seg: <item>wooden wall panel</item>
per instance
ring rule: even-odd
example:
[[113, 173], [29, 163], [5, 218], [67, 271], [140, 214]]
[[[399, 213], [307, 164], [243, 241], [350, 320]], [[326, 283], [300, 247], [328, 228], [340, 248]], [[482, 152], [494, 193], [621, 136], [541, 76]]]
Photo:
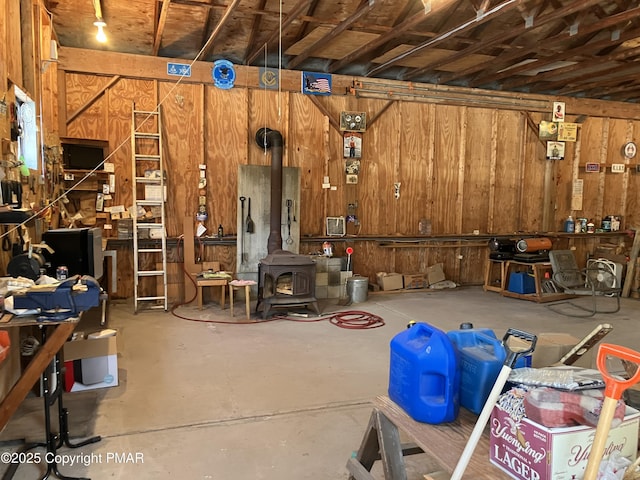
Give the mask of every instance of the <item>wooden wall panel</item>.
[[[522, 135], [525, 139], [523, 154], [524, 169], [521, 188], [521, 203], [520, 223], [517, 231], [543, 231], [543, 221], [545, 205], [544, 189], [545, 171], [547, 167], [546, 150], [544, 143], [538, 140], [538, 132], [529, 127], [526, 122], [526, 113], [522, 113], [524, 123]], [[531, 114], [536, 126], [542, 118], [541, 114]]]
[[463, 189], [462, 233], [470, 233], [476, 230], [483, 232], [488, 232], [489, 192], [491, 187], [492, 135], [493, 131], [492, 126], [493, 109], [468, 108], [467, 113], [468, 121], [467, 132], [464, 140], [466, 144], [465, 167], [465, 173]]
[[[6, 35], [3, 41], [6, 39], [6, 70], [7, 76], [9, 80], [18, 85], [23, 86], [22, 63], [22, 46], [21, 29], [20, 0], [6, 0], [6, 6]], [[30, 92], [33, 99], [33, 92]]]
[[[599, 173], [587, 172], [585, 170], [586, 163], [600, 163], [602, 159], [602, 144], [603, 132], [606, 132], [607, 119], [590, 117], [581, 126], [578, 139], [580, 143], [580, 159], [579, 178], [583, 178], [583, 206], [582, 210], [576, 213], [577, 216], [595, 220], [595, 217], [599, 215], [599, 206], [600, 202], [599, 191], [601, 181], [606, 174], [604, 171], [606, 164], [600, 166], [601, 170]], [[558, 214], [556, 220], [557, 228], [561, 230], [562, 222], [570, 212], [558, 210]]]
[[518, 221], [520, 212], [521, 186], [522, 169], [524, 164], [520, 154], [520, 144], [522, 137], [521, 133], [523, 125], [519, 112], [507, 111], [499, 111], [497, 114], [495, 127], [499, 133], [499, 139], [497, 143], [496, 158], [496, 175], [495, 202], [493, 215], [494, 221], [494, 230], [501, 232], [513, 232], [519, 229]]
[[462, 108], [450, 106], [436, 105], [435, 110], [434, 168], [433, 172], [434, 182], [433, 186], [434, 204], [432, 226], [433, 234], [456, 233], [461, 233], [457, 231], [456, 204], [458, 189], [459, 142], [461, 142], [459, 126], [462, 121]]
[[[294, 205], [294, 211], [300, 211], [296, 220], [300, 223], [300, 230], [312, 234], [318, 235], [323, 233], [324, 219], [323, 199], [326, 189], [321, 188], [327, 165], [326, 151], [328, 147], [327, 143], [328, 139], [324, 134], [325, 117], [305, 95], [292, 94], [290, 103], [291, 109], [291, 117], [299, 120], [290, 122], [289, 135], [289, 165], [300, 168], [300, 205]], [[303, 206], [310, 206], [311, 204], [317, 208], [299, 208]], [[336, 163], [341, 162], [343, 158], [338, 158]]]
[[388, 109], [385, 115], [372, 126], [368, 127], [363, 137], [363, 158], [358, 183], [359, 213], [363, 231], [376, 235], [386, 235], [398, 233], [395, 225], [397, 202], [394, 196], [394, 182], [401, 182], [397, 168], [400, 153], [397, 140], [400, 136], [399, 107], [397, 103]]
[[204, 86], [197, 85], [162, 83], [159, 86], [159, 97], [162, 101], [163, 139], [165, 154], [165, 167], [168, 173], [167, 184], [169, 201], [166, 206], [167, 232], [169, 236], [179, 236], [183, 230], [183, 219], [186, 215], [195, 217], [198, 206], [198, 191], [199, 165], [204, 163]]
[[248, 117], [247, 134], [249, 139], [248, 160], [247, 164], [252, 165], [271, 165], [271, 153], [259, 147], [255, 141], [255, 135], [258, 130], [264, 127], [279, 131], [283, 136], [284, 141], [283, 158], [283, 166], [289, 166], [289, 162], [288, 153], [291, 141], [288, 137], [289, 113], [289, 93], [272, 90], [265, 90], [254, 89], [249, 90], [248, 103]]
[[432, 119], [429, 115], [431, 109], [426, 109], [415, 103], [403, 102], [399, 103], [402, 128], [400, 134], [400, 162], [401, 198], [396, 202], [398, 206], [398, 214], [397, 231], [405, 235], [419, 235], [419, 223], [421, 218], [430, 219], [431, 211], [429, 189], [424, 187], [430, 184], [430, 173], [432, 169], [430, 154], [430, 143], [424, 140], [432, 137]]
[[[205, 154], [207, 169], [207, 196], [209, 220], [206, 224], [210, 230], [209, 234], [216, 232], [219, 224], [223, 225], [225, 235], [237, 235], [236, 215], [239, 204], [237, 179], [238, 165], [246, 165], [249, 143], [254, 140], [247, 134], [248, 110], [248, 91], [244, 89], [223, 90], [208, 86], [205, 91]], [[234, 115], [228, 115], [231, 110]]]
[[628, 165], [629, 161], [624, 156], [622, 152], [623, 146], [626, 142], [628, 137], [628, 132], [632, 126], [628, 120], [610, 119], [609, 125], [607, 165], [604, 184], [602, 207], [600, 217], [596, 223], [596, 227], [600, 228], [600, 222], [606, 215], [618, 215], [625, 216], [625, 208], [627, 193], [627, 186], [630, 173], [626, 170], [625, 173], [612, 173], [611, 168], [611, 164], [623, 164]]
[[[67, 125], [67, 137], [77, 138], [107, 140], [107, 124], [109, 112], [105, 100], [105, 96], [101, 96], [86, 110]], [[66, 79], [66, 114], [67, 118], [78, 110], [96, 95], [109, 81], [109, 77], [104, 77], [79, 74], [67, 74]]]

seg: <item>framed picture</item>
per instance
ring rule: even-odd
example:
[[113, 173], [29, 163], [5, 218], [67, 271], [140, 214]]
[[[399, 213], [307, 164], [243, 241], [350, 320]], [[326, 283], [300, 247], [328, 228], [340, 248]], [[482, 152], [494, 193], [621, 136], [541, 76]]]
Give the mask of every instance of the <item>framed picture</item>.
[[345, 173], [348, 175], [358, 175], [360, 172], [360, 161], [361, 160], [357, 159], [350, 158], [346, 160]]
[[563, 102], [553, 102], [553, 121], [556, 122], [564, 122], [565, 120], [565, 103]]
[[548, 141], [547, 144], [547, 154], [546, 152], [547, 159], [554, 160], [563, 160], [565, 156], [565, 143], [563, 142]]
[[344, 132], [343, 137], [343, 143], [344, 147], [343, 156], [346, 158], [361, 158], [362, 152], [362, 134], [358, 132]]
[[357, 184], [358, 182], [358, 175], [354, 174], [347, 174], [346, 177], [346, 184]]

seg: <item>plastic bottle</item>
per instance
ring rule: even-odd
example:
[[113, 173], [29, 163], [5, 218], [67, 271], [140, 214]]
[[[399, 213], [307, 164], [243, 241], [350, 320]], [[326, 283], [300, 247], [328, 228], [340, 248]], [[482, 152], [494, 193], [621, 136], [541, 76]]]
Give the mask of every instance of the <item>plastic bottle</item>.
[[460, 370], [457, 353], [451, 341], [444, 332], [423, 322], [419, 322], [396, 335], [390, 342], [390, 353], [389, 397], [409, 414], [415, 421], [436, 424], [453, 421], [457, 417], [459, 409]]
[[218, 232], [217, 234], [219, 239], [222, 239], [224, 235], [223, 226], [220, 224], [218, 228]]
[[573, 217], [570, 215], [567, 219], [564, 224], [564, 231], [567, 233], [575, 233], [575, 223]]

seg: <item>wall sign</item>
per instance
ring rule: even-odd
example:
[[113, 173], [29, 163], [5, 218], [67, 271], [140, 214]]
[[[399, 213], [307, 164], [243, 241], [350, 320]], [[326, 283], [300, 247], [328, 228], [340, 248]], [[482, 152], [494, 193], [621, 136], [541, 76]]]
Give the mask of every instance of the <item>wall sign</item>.
[[233, 88], [236, 76], [234, 67], [232, 63], [226, 60], [216, 60], [214, 64], [212, 71], [212, 76], [215, 86], [222, 89], [228, 89]]
[[623, 154], [625, 158], [631, 159], [635, 157], [637, 153], [637, 147], [635, 143], [633, 142], [627, 142], [623, 147]]

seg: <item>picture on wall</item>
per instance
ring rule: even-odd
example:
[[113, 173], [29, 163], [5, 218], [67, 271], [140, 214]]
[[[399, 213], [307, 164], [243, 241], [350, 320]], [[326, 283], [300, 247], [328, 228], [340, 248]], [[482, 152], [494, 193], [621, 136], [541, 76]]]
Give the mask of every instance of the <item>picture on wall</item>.
[[360, 171], [360, 160], [358, 159], [351, 159], [351, 158], [346, 160], [346, 162], [345, 173], [348, 175], [352, 174], [354, 175], [358, 175]]
[[556, 122], [564, 122], [565, 120], [565, 103], [563, 102], [553, 102], [553, 121]]
[[346, 175], [346, 184], [357, 184], [358, 182], [358, 175]]
[[542, 140], [556, 140], [558, 135], [558, 124], [554, 122], [541, 121], [539, 125], [539, 138]]
[[565, 157], [565, 143], [561, 142], [547, 141], [547, 159], [554, 160], [563, 160]]
[[343, 156], [346, 158], [361, 158], [362, 152], [362, 134], [358, 132], [344, 132], [343, 136], [344, 144], [344, 151]]

